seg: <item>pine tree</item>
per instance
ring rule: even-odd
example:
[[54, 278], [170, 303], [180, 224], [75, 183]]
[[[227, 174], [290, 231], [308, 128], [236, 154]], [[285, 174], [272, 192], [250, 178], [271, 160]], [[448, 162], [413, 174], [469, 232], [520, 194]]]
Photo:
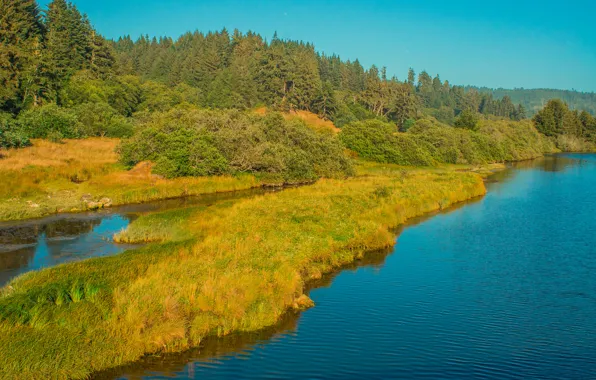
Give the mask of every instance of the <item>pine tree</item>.
[[16, 112], [28, 102], [36, 102], [38, 91], [37, 92], [39, 61], [42, 40], [43, 26], [38, 8], [34, 0], [0, 0], [0, 110]]
[[57, 98], [60, 89], [74, 72], [88, 66], [91, 59], [93, 50], [92, 37], [92, 29], [86, 17], [81, 14], [74, 5], [63, 0], [54, 0], [49, 4], [46, 16], [46, 25], [47, 29], [44, 59], [45, 64], [48, 68], [49, 81], [51, 92], [50, 96]]

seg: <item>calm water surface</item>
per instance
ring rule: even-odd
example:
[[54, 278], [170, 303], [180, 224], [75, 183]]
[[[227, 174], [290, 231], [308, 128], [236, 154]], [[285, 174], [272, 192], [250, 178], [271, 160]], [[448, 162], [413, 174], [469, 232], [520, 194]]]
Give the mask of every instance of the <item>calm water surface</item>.
[[61, 214], [33, 220], [10, 222], [0, 222], [0, 287], [7, 284], [14, 277], [27, 272], [87, 258], [113, 255], [135, 247], [134, 245], [117, 244], [113, 242], [113, 235], [125, 228], [139, 215], [179, 208], [209, 206], [219, 201], [257, 196], [277, 189], [254, 189], [250, 190], [173, 199], [134, 205], [122, 206], [95, 212], [72, 214]]
[[101, 376], [114, 379], [312, 378], [495, 379], [596, 379], [596, 155], [560, 155], [522, 164], [497, 176], [486, 197], [452, 211], [422, 220], [403, 229], [392, 252], [370, 256], [363, 265], [343, 271], [309, 293], [318, 306], [299, 315], [290, 315], [272, 330], [207, 342], [203, 347], [180, 355], [149, 358], [142, 363]]

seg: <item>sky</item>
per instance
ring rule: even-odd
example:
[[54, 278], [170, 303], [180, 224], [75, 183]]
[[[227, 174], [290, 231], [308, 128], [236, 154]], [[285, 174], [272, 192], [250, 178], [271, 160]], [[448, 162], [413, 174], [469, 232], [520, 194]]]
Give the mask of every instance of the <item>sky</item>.
[[[276, 31], [281, 39], [294, 39], [314, 43], [316, 49], [327, 54], [337, 54], [344, 59], [359, 59], [363, 66], [386, 66], [388, 74], [404, 80], [410, 67], [449, 80], [452, 84], [510, 88], [552, 88], [596, 92], [596, 1], [582, 0], [553, 1], [549, 0], [452, 1], [444, 0], [374, 0], [364, 1], [342, 0], [266, 0], [254, 1], [210, 0], [71, 0], [81, 12], [86, 13], [97, 30], [107, 38], [129, 35], [134, 38], [141, 35], [177, 37], [187, 31], [199, 30], [204, 32], [226, 28], [230, 30], [253, 31], [270, 40]], [[50, 0], [40, 0], [42, 9]]]

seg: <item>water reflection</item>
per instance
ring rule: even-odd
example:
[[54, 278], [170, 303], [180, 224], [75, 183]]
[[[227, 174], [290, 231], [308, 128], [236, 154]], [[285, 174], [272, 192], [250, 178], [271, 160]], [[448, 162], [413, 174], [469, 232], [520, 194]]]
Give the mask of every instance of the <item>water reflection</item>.
[[179, 198], [141, 204], [127, 205], [95, 212], [72, 214], [60, 214], [33, 220], [13, 222], [0, 222], [0, 287], [6, 284], [15, 277], [27, 272], [87, 258], [118, 254], [135, 246], [114, 243], [112, 238], [114, 234], [127, 227], [138, 215], [175, 209], [192, 207], [209, 206], [217, 202], [258, 196], [270, 192], [279, 191], [279, 189], [253, 189], [243, 191]]
[[0, 227], [0, 239], [4, 242], [9, 242], [0, 245], [0, 286], [5, 285], [13, 278], [26, 272], [82, 259], [116, 254], [134, 246], [131, 245], [118, 245], [112, 242], [112, 236], [127, 226], [134, 216], [108, 215], [89, 215], [82, 216], [72, 216], [67, 219], [60, 219], [43, 222], [37, 221]]

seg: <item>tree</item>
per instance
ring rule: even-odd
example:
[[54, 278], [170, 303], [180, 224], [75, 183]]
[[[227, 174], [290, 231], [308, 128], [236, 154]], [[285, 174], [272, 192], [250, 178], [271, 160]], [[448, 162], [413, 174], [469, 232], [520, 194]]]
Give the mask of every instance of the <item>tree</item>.
[[330, 120], [333, 119], [338, 106], [337, 105], [337, 100], [331, 82], [326, 81], [319, 90], [317, 95], [314, 101], [312, 106], [312, 110], [317, 113], [321, 116]]
[[42, 40], [43, 26], [37, 5], [34, 0], [0, 0], [0, 110], [6, 110], [14, 113], [23, 108], [28, 99], [37, 97], [36, 84], [38, 80], [38, 68]]
[[409, 68], [407, 80], [407, 82], [413, 89], [415, 86], [416, 75], [415, 72], [413, 68]]
[[533, 120], [537, 129], [546, 136], [555, 136], [564, 133], [563, 123], [566, 115], [569, 111], [567, 104], [559, 99], [554, 99], [549, 101], [545, 107], [539, 112], [535, 116]]
[[455, 122], [455, 127], [459, 128], [468, 129], [476, 132], [479, 128], [478, 123], [478, 117], [476, 113], [468, 109], [463, 111], [458, 117]]
[[93, 50], [93, 31], [86, 16], [81, 15], [75, 6], [63, 0], [54, 0], [49, 4], [46, 16], [46, 25], [47, 29], [44, 59], [45, 64], [48, 68], [49, 82], [51, 89], [51, 96], [57, 98], [59, 90], [75, 72], [89, 65]]

